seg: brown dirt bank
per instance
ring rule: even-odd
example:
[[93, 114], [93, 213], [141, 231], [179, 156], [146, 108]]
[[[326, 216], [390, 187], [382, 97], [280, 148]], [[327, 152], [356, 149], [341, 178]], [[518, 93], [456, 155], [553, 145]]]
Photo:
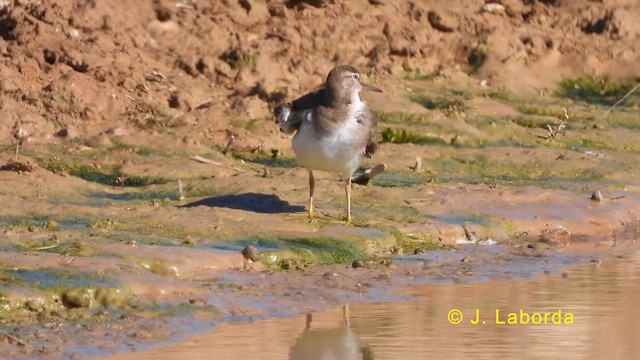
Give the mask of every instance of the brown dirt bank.
[[0, 139], [9, 143], [12, 123], [21, 121], [33, 141], [50, 142], [61, 129], [70, 137], [102, 131], [118, 124], [145, 129], [197, 125], [197, 139], [208, 133], [219, 146], [226, 145], [229, 118], [266, 116], [270, 105], [316, 87], [335, 63], [349, 63], [363, 70], [390, 93], [400, 94], [406, 90], [408, 80], [427, 79], [474, 83], [485, 79], [489, 86], [533, 94], [553, 92], [560, 77], [591, 73], [621, 77], [637, 76], [639, 26], [635, 20], [640, 14], [633, 0], [611, 0], [600, 2], [540, 1], [506, 1], [490, 12], [482, 0], [442, 1], [225, 1], [209, 4], [193, 2], [155, 1], [42, 1], [23, 0], [2, 2], [0, 10], [0, 50], [3, 65], [0, 70]]
[[[207, 3], [192, 1], [0, 1], [0, 263], [0, 352], [13, 357], [80, 357], [125, 350], [185, 335], [185, 329], [205, 329], [216, 323], [314, 311], [351, 301], [382, 301], [395, 298], [393, 286], [426, 282], [454, 282], [495, 278], [517, 279], [572, 264], [637, 250], [640, 197], [637, 96], [604, 118], [602, 112], [625, 89], [605, 76], [636, 81], [640, 8], [631, 0], [607, 0], [599, 2], [541, 1], [505, 1], [489, 6], [482, 1], [229, 1]], [[365, 187], [356, 187], [353, 200], [355, 227], [341, 225], [345, 195], [332, 174], [318, 174], [317, 207], [323, 218], [311, 224], [303, 215], [308, 189], [304, 171], [296, 168], [288, 137], [280, 134], [269, 115], [270, 106], [316, 87], [336, 63], [352, 63], [386, 93], [366, 95], [387, 135], [378, 155], [364, 166], [385, 162], [389, 169]], [[593, 91], [586, 96], [560, 96], [560, 79], [592, 73], [567, 89]], [[263, 253], [259, 263], [246, 264], [239, 250], [253, 244]], [[18, 127], [27, 132], [17, 156], [13, 135]], [[365, 268], [348, 267], [353, 259], [364, 259]], [[422, 160], [422, 171], [410, 170], [418, 155]], [[597, 189], [605, 195], [601, 202], [589, 199]], [[211, 164], [191, 160], [195, 154], [210, 159]]]

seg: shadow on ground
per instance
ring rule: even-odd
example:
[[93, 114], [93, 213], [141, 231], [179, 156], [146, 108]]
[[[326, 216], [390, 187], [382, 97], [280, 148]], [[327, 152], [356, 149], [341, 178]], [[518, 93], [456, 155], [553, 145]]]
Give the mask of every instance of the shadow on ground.
[[274, 194], [245, 193], [243, 194], [228, 195], [211, 197], [203, 199], [181, 206], [182, 207], [192, 207], [201, 206], [218, 207], [250, 211], [258, 213], [288, 213], [304, 211], [304, 207], [291, 205]]

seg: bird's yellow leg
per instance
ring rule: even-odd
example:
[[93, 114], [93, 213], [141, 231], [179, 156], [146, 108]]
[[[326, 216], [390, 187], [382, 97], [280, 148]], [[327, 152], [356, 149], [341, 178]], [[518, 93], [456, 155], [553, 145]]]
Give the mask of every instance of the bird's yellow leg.
[[345, 189], [346, 196], [347, 200], [347, 209], [346, 224], [350, 224], [352, 220], [351, 219], [351, 203], [350, 205], [351, 197], [351, 193], [352, 185], [351, 178], [349, 177], [346, 184]]
[[313, 205], [313, 197], [315, 185], [315, 179], [311, 170], [309, 170], [309, 200], [308, 213], [308, 217], [312, 220], [314, 216]]

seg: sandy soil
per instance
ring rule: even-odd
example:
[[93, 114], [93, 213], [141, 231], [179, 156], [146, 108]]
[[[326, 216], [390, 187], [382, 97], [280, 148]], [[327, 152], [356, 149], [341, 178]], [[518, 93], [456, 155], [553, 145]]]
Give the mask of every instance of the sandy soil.
[[[591, 2], [547, 1], [504, 1], [489, 6], [482, 1], [269, 1], [105, 1], [0, 1], [0, 166], [0, 251], [1, 350], [15, 357], [93, 355], [131, 349], [184, 335], [184, 328], [204, 329], [221, 322], [316, 311], [366, 296], [372, 301], [393, 300], [393, 286], [426, 282], [483, 280], [492, 277], [521, 278], [567, 265], [636, 250], [639, 207], [637, 96], [604, 118], [605, 103], [591, 104], [557, 95], [559, 80], [587, 73], [628, 80], [637, 77], [640, 9], [630, 0]], [[308, 190], [305, 170], [296, 168], [289, 137], [279, 133], [269, 109], [320, 85], [327, 73], [337, 63], [351, 63], [385, 93], [363, 95], [391, 135], [367, 167], [384, 161], [389, 169], [368, 186], [354, 189], [354, 226], [343, 226], [344, 192], [333, 174], [318, 174], [317, 205], [322, 218], [310, 223], [303, 214]], [[262, 254], [259, 262], [248, 262], [239, 251], [246, 245], [255, 245]], [[566, 131], [552, 138], [547, 135], [565, 119]], [[16, 152], [15, 132], [20, 128], [25, 134]], [[350, 268], [351, 260], [363, 260], [365, 268]], [[195, 154], [213, 161], [206, 164], [191, 159]], [[412, 170], [417, 155], [422, 159], [422, 169]], [[604, 195], [600, 202], [590, 197], [598, 190]]]

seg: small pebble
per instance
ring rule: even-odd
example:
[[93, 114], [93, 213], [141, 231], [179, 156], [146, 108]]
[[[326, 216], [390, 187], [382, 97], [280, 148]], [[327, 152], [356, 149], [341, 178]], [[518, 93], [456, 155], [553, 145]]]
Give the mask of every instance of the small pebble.
[[427, 250], [423, 248], [416, 248], [414, 251], [414, 255], [424, 254], [427, 253]]
[[58, 228], [58, 224], [56, 221], [52, 220], [47, 220], [43, 225], [44, 228], [52, 230], [56, 230]]
[[207, 305], [207, 301], [201, 298], [196, 298], [194, 299], [190, 299], [188, 300], [190, 304], [197, 306], [205, 306]]

